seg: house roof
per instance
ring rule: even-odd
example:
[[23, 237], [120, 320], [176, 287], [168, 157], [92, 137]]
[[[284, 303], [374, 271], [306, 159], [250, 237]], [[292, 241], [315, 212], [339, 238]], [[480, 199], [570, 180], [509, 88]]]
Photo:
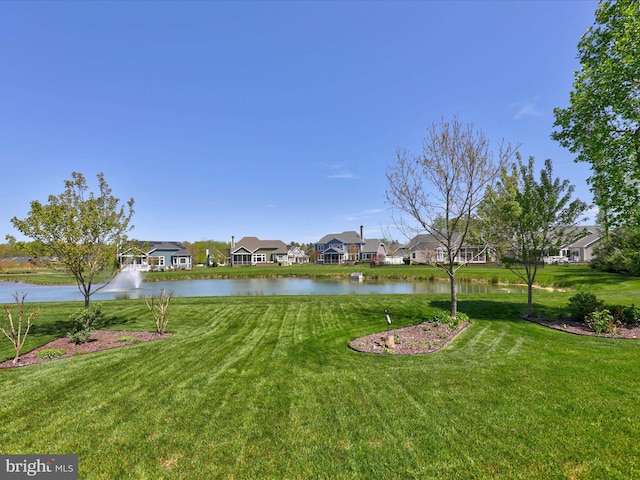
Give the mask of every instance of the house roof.
[[288, 251], [287, 245], [283, 242], [279, 240], [261, 240], [256, 237], [242, 237], [231, 250], [231, 254], [243, 248], [249, 252], [254, 252], [260, 249], [272, 250], [276, 253], [281, 253], [286, 254]]
[[377, 254], [380, 246], [385, 244], [379, 239], [367, 239], [362, 249], [362, 253], [372, 253]]
[[186, 247], [183, 242], [171, 241], [138, 241], [138, 247], [141, 253], [144, 247], [149, 247], [143, 251], [145, 254], [149, 254], [153, 252], [158, 250], [165, 251], [172, 251], [172, 255], [187, 256], [191, 256], [191, 254]]
[[602, 233], [596, 226], [577, 226], [571, 230], [578, 231], [583, 231], [586, 233], [574, 242], [565, 247], [582, 248], [588, 248], [592, 246], [600, 240]]
[[316, 244], [325, 244], [329, 243], [334, 239], [339, 241], [345, 244], [363, 244], [365, 243], [361, 238], [359, 234], [355, 231], [346, 231], [338, 234], [334, 233], [326, 235], [319, 240]]

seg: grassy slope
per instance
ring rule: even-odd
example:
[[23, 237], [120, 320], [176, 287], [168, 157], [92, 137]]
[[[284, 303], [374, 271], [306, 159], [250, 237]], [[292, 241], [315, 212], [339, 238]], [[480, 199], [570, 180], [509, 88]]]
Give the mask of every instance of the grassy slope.
[[[443, 352], [419, 357], [374, 356], [354, 353], [345, 346], [351, 338], [385, 329], [383, 310], [388, 307], [396, 327], [416, 323], [435, 308], [446, 308], [448, 296], [233, 297], [229, 298], [175, 299], [170, 327], [176, 334], [172, 339], [0, 373], [0, 452], [5, 453], [78, 453], [81, 479], [240, 478], [626, 478], [640, 477], [640, 426], [637, 403], [640, 393], [640, 346], [633, 341], [580, 337], [550, 330], [516, 319], [514, 313], [521, 310], [526, 296], [506, 294], [460, 296], [460, 310], [470, 315], [474, 324]], [[107, 328], [150, 329], [152, 323], [143, 301], [106, 301]], [[77, 304], [43, 304], [42, 318], [30, 341], [32, 346], [64, 332], [64, 322]], [[632, 303], [638, 296], [640, 281], [632, 279], [617, 283], [610, 279], [591, 286], [613, 303]], [[571, 294], [540, 291], [534, 298], [538, 310], [560, 312]], [[0, 358], [11, 357], [10, 343], [0, 342]]]

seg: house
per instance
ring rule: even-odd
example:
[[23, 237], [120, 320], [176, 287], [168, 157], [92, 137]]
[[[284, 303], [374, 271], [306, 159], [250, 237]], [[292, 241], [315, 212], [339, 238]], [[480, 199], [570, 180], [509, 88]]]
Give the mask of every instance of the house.
[[367, 239], [362, 247], [361, 260], [370, 262], [379, 263], [384, 263], [387, 256], [387, 250], [385, 244], [379, 239]]
[[139, 241], [137, 247], [127, 250], [120, 255], [120, 269], [134, 269], [143, 271], [173, 269], [191, 269], [193, 265], [192, 260], [192, 256], [182, 242], [166, 241]]
[[574, 230], [583, 231], [582, 235], [579, 239], [572, 243], [561, 247], [559, 256], [567, 258], [570, 262], [588, 262], [593, 258], [594, 248], [599, 242], [601, 240], [603, 233], [595, 226], [579, 226], [574, 228]]
[[[414, 263], [441, 263], [447, 261], [446, 253], [447, 251], [445, 245], [433, 235], [429, 234], [421, 234], [416, 236], [408, 243], [407, 248], [410, 260]], [[483, 264], [487, 263], [487, 247], [470, 245], [468, 246], [462, 246], [458, 255], [455, 259], [456, 263], [479, 264]]]
[[244, 237], [236, 243], [234, 237], [232, 237], [230, 252], [229, 256], [230, 260], [230, 265], [234, 266], [247, 265], [265, 264], [269, 263], [274, 264], [288, 264], [288, 256], [289, 250], [286, 244], [279, 240], [261, 240], [256, 237]]
[[309, 263], [310, 257], [304, 250], [297, 246], [295, 247], [289, 247], [287, 255], [288, 259], [288, 265], [298, 264], [302, 264]]
[[347, 231], [337, 234], [327, 234], [314, 244], [315, 262], [318, 264], [342, 264], [361, 260], [362, 249], [366, 242], [362, 238], [362, 232], [360, 235], [355, 231]]

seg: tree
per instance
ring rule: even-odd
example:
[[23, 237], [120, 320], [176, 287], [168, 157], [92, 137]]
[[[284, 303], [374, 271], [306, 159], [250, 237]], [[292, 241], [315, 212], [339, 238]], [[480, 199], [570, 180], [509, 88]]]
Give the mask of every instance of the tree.
[[[65, 180], [65, 191], [58, 196], [50, 195], [46, 205], [36, 200], [31, 202], [31, 209], [27, 217], [22, 220], [15, 217], [11, 219], [12, 225], [24, 235], [45, 246], [56, 261], [51, 265], [60, 267], [74, 277], [84, 298], [84, 306], [88, 309], [91, 295], [108, 284], [115, 275], [116, 271], [118, 248], [127, 242], [127, 232], [133, 228], [130, 222], [133, 215], [133, 197], [127, 203], [127, 208], [120, 204], [120, 200], [111, 195], [111, 191], [102, 173], [98, 173], [99, 192], [97, 196], [92, 192], [87, 195], [88, 186], [82, 173], [72, 172], [72, 180]], [[106, 282], [97, 287], [94, 283], [98, 274], [105, 271], [109, 273]], [[16, 240], [8, 236], [12, 242]]]
[[5, 304], [4, 307], [8, 324], [7, 329], [0, 327], [0, 331], [11, 341], [14, 347], [15, 354], [12, 363], [17, 364], [21, 350], [29, 333], [30, 329], [33, 324], [33, 319], [39, 315], [40, 310], [39, 308], [35, 311], [27, 314], [27, 310], [24, 304], [26, 293], [24, 293], [20, 296], [16, 290], [13, 296], [16, 302], [18, 315], [17, 322], [14, 321], [13, 310]]
[[566, 180], [553, 179], [552, 160], [546, 160], [544, 169], [540, 170], [540, 181], [535, 181], [535, 160], [531, 156], [527, 164], [523, 163], [520, 155], [516, 153], [517, 163], [511, 164], [510, 168], [503, 168], [500, 181], [494, 187], [489, 186], [484, 200], [478, 211], [481, 228], [486, 241], [496, 246], [502, 262], [528, 285], [527, 316], [533, 314], [532, 299], [533, 288], [538, 268], [546, 252], [558, 249], [578, 239], [584, 233], [575, 226], [588, 207], [582, 200], [570, 200], [575, 187]]
[[456, 259], [468, 235], [472, 218], [483, 197], [486, 187], [497, 179], [501, 167], [513, 156], [512, 146], [501, 144], [497, 157], [489, 150], [489, 143], [482, 132], [476, 132], [471, 125], [464, 126], [454, 117], [452, 122], [442, 121], [431, 125], [423, 142], [423, 155], [413, 156], [404, 150], [398, 149], [396, 163], [388, 168], [386, 174], [389, 186], [386, 196], [393, 209], [400, 212], [400, 217], [394, 216], [397, 227], [406, 234], [428, 233], [443, 247], [446, 261], [438, 263], [435, 258], [432, 263], [446, 272], [450, 280], [451, 300], [451, 315], [454, 319], [457, 314], [456, 271], [465, 263], [458, 264]]
[[611, 227], [622, 225], [637, 226], [640, 220], [640, 5], [637, 0], [601, 1], [597, 10], [595, 23], [583, 36], [578, 45], [578, 57], [582, 68], [574, 74], [575, 79], [567, 108], [555, 108], [555, 127], [560, 128], [552, 133], [552, 138], [577, 155], [576, 161], [591, 163], [592, 174], [589, 180], [596, 204], [601, 211], [600, 222], [607, 233]]

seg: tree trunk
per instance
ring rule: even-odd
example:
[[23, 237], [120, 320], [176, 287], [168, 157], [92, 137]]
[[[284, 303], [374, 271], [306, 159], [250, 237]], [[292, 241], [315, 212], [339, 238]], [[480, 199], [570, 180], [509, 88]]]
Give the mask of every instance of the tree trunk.
[[455, 272], [452, 271], [450, 275], [451, 300], [451, 317], [456, 319], [457, 313], [457, 296], [456, 279]]
[[531, 317], [533, 312], [532, 301], [533, 285], [530, 281], [528, 284], [527, 292], [528, 296], [527, 305], [527, 309], [526, 314], [527, 312], [527, 318]]

